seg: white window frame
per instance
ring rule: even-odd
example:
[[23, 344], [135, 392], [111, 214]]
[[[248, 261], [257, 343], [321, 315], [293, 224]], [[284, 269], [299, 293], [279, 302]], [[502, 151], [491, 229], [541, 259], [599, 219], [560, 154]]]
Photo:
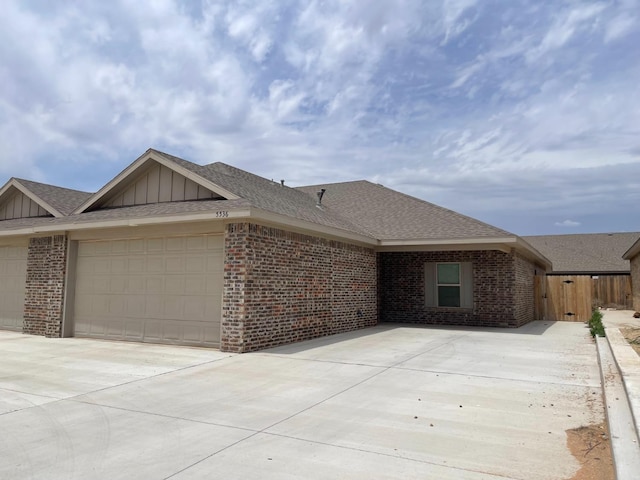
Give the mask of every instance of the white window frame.
[[[431, 307], [453, 309], [473, 309], [473, 266], [471, 262], [429, 262], [425, 264], [425, 307]], [[444, 306], [438, 305], [438, 294], [439, 286], [460, 286], [460, 307]], [[439, 284], [437, 274], [437, 264], [459, 264], [459, 284]]]

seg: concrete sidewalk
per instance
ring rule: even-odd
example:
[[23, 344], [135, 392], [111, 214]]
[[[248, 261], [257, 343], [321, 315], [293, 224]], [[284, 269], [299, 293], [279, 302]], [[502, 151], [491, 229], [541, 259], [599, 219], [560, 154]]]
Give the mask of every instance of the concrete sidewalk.
[[[640, 470], [640, 445], [638, 440], [640, 435], [640, 358], [620, 332], [620, 328], [629, 327], [640, 328], [640, 319], [633, 318], [633, 311], [603, 310], [603, 322], [605, 326], [606, 344], [603, 349], [604, 339], [600, 339], [599, 345], [601, 352], [601, 363], [603, 367], [604, 391], [612, 437], [612, 447], [617, 470], [623, 469], [617, 477], [622, 478], [634, 478]], [[606, 352], [606, 347], [610, 348], [612, 359], [612, 367], [606, 367], [607, 360], [602, 361], [602, 351]], [[607, 391], [607, 377], [612, 382], [616, 382], [616, 376], [620, 377], [620, 388]]]
[[572, 478], [580, 465], [567, 448], [567, 431], [603, 422], [604, 410], [596, 348], [584, 323], [536, 322], [517, 329], [432, 328], [389, 324], [251, 354], [229, 355], [214, 350], [77, 339], [48, 339], [0, 331], [0, 479], [99, 479], [296, 478], [395, 479], [399, 478], [556, 480]]

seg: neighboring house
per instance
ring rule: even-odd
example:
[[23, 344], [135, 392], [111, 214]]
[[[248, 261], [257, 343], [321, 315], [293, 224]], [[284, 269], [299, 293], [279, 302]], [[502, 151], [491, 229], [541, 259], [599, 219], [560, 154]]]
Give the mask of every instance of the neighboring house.
[[637, 240], [632, 245], [623, 255], [623, 259], [630, 261], [630, 269], [632, 281], [632, 292], [633, 299], [632, 306], [635, 311], [640, 311], [640, 235]]
[[526, 241], [551, 261], [554, 269], [546, 274], [551, 275], [628, 275], [630, 271], [629, 261], [621, 258], [630, 245], [640, 237], [640, 232], [624, 232], [620, 233], [576, 234], [532, 236], [523, 237]]
[[548, 259], [516, 235], [365, 180], [294, 189], [219, 162], [202, 166], [150, 149], [93, 195], [12, 178], [0, 191], [0, 288], [0, 328], [53, 337], [72, 336], [218, 347], [225, 351], [245, 352], [371, 326], [381, 321], [516, 327], [534, 320], [534, 276], [552, 268]]
[[629, 261], [622, 258], [623, 254], [634, 241], [640, 237], [640, 232], [625, 232], [621, 233], [577, 234], [534, 236], [528, 236], [523, 238], [552, 262], [553, 270], [547, 272], [546, 286], [542, 288], [546, 301], [544, 318], [551, 320], [585, 320], [589, 318], [594, 307], [631, 308], [632, 286]]

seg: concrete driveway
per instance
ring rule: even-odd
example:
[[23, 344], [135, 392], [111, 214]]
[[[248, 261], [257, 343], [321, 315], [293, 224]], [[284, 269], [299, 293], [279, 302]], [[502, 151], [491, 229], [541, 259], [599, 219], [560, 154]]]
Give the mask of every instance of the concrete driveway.
[[232, 355], [213, 350], [79, 339], [48, 339], [0, 331], [0, 479], [205, 479], [370, 478], [499, 479], [570, 479], [580, 466], [567, 447], [567, 430], [604, 421], [596, 348], [582, 323], [535, 322], [519, 329], [430, 328], [387, 324], [361, 331], [301, 343], [252, 354]]

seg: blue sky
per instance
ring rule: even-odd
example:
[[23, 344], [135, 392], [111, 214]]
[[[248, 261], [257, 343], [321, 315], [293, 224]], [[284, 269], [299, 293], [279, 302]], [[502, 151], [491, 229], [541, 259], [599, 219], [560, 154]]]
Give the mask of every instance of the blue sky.
[[395, 1], [171, 1], [90, 1], [4, 0], [0, 35], [0, 184], [14, 176], [89, 191], [97, 190], [150, 146], [198, 163], [225, 162], [292, 186], [359, 179], [367, 179], [471, 216], [521, 235], [640, 230], [640, 0], [598, 1], [491, 0]]

